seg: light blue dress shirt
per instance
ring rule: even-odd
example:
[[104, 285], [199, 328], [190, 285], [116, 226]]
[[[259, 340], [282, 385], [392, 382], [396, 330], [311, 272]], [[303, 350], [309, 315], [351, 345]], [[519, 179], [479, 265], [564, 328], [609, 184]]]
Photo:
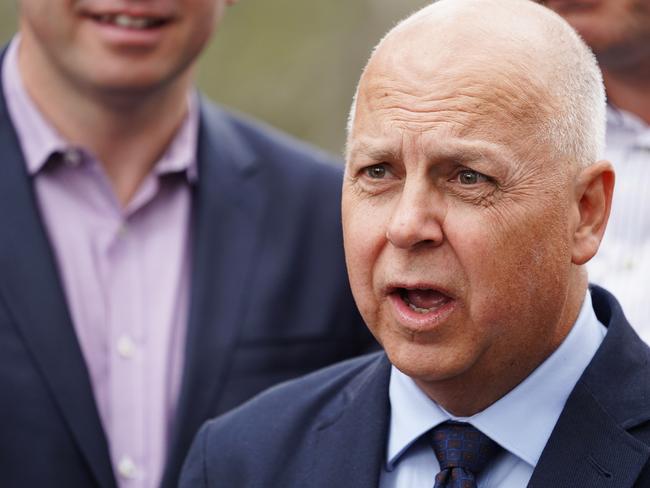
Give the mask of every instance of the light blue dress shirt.
[[606, 333], [606, 328], [597, 320], [588, 291], [577, 320], [572, 329], [558, 349], [550, 356], [521, 383], [506, 395], [484, 410], [470, 417], [456, 417], [447, 412], [422, 392], [412, 379], [392, 367], [389, 389], [391, 412], [386, 458], [380, 477], [379, 488], [432, 488], [435, 482], [435, 475], [440, 471], [439, 464], [431, 447], [422, 439], [422, 435], [437, 425], [449, 420], [468, 422], [502, 446], [505, 450], [478, 478], [478, 488], [524, 488], [529, 480], [570, 393], [600, 345]]

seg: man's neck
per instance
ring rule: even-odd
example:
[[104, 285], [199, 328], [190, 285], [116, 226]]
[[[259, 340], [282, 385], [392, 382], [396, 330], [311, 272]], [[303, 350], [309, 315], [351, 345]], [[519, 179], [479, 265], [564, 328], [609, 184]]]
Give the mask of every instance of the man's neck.
[[650, 124], [650, 92], [648, 89], [650, 82], [650, 62], [644, 70], [639, 66], [629, 70], [622, 69], [616, 70], [603, 68], [603, 76], [607, 90], [608, 101], [617, 107], [633, 114]]
[[19, 68], [27, 91], [42, 113], [64, 138], [72, 144], [84, 147], [96, 156], [104, 168], [119, 201], [124, 206], [129, 202], [144, 179], [165, 151], [182, 123], [187, 112], [188, 92], [191, 86], [191, 74], [189, 70], [168, 86], [129, 93], [102, 93], [73, 86], [59, 77], [47, 77], [44, 84], [42, 73], [34, 72], [34, 67], [21, 62], [19, 56]]

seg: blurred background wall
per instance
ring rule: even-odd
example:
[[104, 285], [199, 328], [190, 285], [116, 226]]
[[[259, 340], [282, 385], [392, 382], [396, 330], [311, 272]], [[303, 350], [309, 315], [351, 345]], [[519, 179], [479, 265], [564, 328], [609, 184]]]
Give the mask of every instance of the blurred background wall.
[[[198, 85], [210, 98], [235, 110], [245, 112], [337, 154], [342, 154], [345, 124], [355, 85], [372, 47], [386, 31], [400, 19], [430, 2], [426, 0], [242, 0], [230, 8], [216, 35], [200, 60], [197, 75]], [[5, 43], [16, 30], [16, 0], [0, 0], [0, 42]]]

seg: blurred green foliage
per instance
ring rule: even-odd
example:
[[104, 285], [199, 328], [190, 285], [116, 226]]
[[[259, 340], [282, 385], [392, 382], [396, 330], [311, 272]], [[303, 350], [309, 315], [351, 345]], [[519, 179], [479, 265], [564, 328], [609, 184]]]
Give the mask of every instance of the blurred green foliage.
[[[242, 0], [231, 7], [208, 48], [202, 55], [197, 72], [197, 84], [209, 97], [235, 110], [247, 113], [335, 153], [341, 154], [347, 115], [357, 80], [372, 48], [385, 32], [400, 19], [429, 2], [424, 0]], [[0, 41], [7, 42], [16, 28], [17, 0], [0, 0]]]

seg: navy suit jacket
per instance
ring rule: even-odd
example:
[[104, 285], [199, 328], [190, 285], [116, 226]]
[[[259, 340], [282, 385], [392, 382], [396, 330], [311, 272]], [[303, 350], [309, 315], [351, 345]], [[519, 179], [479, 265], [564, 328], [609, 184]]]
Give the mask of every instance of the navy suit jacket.
[[[367, 351], [373, 343], [354, 306], [345, 271], [340, 224], [341, 170], [322, 154], [279, 133], [223, 111], [202, 100], [198, 156], [199, 180], [193, 190], [193, 252], [190, 313], [182, 384], [163, 484], [166, 488], [176, 486], [181, 464], [201, 423], [237, 405], [271, 385]], [[116, 484], [110, 463], [108, 445], [92, 393], [90, 380], [70, 317], [52, 249], [46, 234], [16, 135], [8, 115], [4, 98], [0, 98], [0, 387], [0, 487], [112, 487]]]
[[[250, 402], [204, 426], [197, 436], [184, 467], [180, 488], [208, 487], [357, 488], [378, 487], [380, 471], [385, 460], [389, 415], [388, 391], [390, 364], [384, 353], [378, 353], [344, 362], [271, 389]], [[599, 320], [609, 328], [601, 346], [571, 393], [529, 483], [529, 488], [638, 488], [650, 486], [650, 350], [631, 329], [614, 297], [602, 289], [593, 287], [593, 305]]]

